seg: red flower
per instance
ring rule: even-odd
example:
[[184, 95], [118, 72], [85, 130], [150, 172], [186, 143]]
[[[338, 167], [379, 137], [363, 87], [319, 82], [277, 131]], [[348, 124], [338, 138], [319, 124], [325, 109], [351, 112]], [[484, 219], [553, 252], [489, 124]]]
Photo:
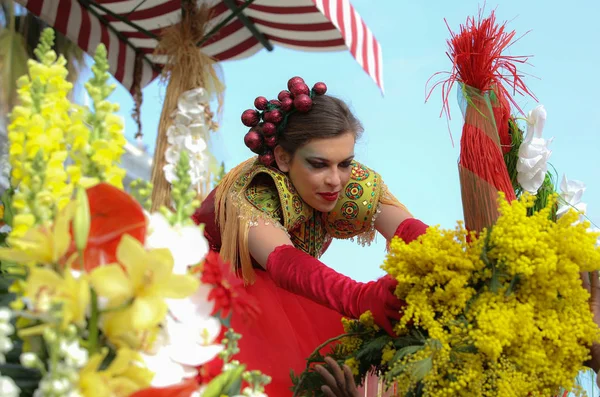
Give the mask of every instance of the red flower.
[[[87, 244], [84, 254], [84, 268], [88, 272], [98, 266], [116, 262], [116, 249], [123, 235], [128, 234], [144, 244], [147, 226], [147, 221], [142, 207], [134, 198], [124, 191], [106, 183], [100, 183], [86, 190], [89, 202], [91, 225]], [[72, 252], [76, 251], [73, 245]]]
[[129, 397], [189, 397], [199, 388], [199, 384], [197, 383], [196, 379], [192, 378], [176, 385], [167, 387], [159, 388], [147, 388], [134, 393]]
[[209, 300], [213, 300], [215, 304], [212, 315], [214, 315], [219, 312], [222, 318], [226, 318], [232, 311], [236, 316], [238, 315], [247, 320], [255, 319], [259, 313], [256, 302], [246, 291], [243, 281], [230, 271], [230, 266], [222, 260], [219, 254], [210, 250], [205, 260], [203, 267], [201, 279], [202, 283], [213, 285], [214, 287], [209, 294]]
[[222, 359], [217, 357], [212, 360], [198, 367], [198, 373], [195, 380], [198, 384], [203, 385], [207, 384], [213, 379], [217, 376], [221, 374], [223, 369], [224, 363]]

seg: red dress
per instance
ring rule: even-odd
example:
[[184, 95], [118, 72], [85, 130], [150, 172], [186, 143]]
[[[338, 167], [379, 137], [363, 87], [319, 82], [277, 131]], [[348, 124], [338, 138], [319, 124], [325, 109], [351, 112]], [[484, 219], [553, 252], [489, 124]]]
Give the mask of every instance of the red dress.
[[[267, 272], [256, 266], [256, 282], [246, 287], [248, 292], [258, 303], [261, 314], [258, 319], [250, 323], [245, 322], [233, 315], [231, 325], [235, 332], [242, 335], [239, 345], [240, 351], [234, 358], [247, 365], [248, 370], [259, 370], [273, 379], [266, 389], [266, 393], [271, 397], [281, 397], [292, 396], [290, 370], [299, 375], [305, 368], [307, 359], [318, 345], [330, 338], [343, 334], [340, 314], [330, 309], [305, 298], [278, 287]], [[212, 250], [219, 252], [221, 245], [220, 231], [215, 221], [214, 189], [194, 215], [194, 221], [205, 224], [205, 235]]]

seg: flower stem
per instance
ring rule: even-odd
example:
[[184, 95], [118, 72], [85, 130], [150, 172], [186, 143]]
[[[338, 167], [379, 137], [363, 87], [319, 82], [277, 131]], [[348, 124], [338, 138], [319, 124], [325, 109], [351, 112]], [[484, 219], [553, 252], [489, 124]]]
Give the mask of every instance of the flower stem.
[[91, 307], [91, 314], [89, 324], [88, 350], [90, 355], [94, 354], [97, 350], [98, 338], [99, 329], [98, 328], [99, 315], [98, 300], [97, 294], [93, 288], [90, 289]]

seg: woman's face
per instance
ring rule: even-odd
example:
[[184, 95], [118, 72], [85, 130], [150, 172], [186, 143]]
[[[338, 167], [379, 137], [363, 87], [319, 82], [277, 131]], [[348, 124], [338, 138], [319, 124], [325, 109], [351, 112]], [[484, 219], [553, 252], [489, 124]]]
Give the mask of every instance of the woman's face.
[[351, 163], [354, 157], [355, 135], [349, 132], [333, 138], [315, 139], [300, 147], [292, 157], [280, 147], [275, 148], [275, 157], [280, 170], [288, 173], [292, 183], [300, 196], [308, 205], [321, 212], [329, 212], [333, 210], [343, 189], [349, 181], [351, 170]]

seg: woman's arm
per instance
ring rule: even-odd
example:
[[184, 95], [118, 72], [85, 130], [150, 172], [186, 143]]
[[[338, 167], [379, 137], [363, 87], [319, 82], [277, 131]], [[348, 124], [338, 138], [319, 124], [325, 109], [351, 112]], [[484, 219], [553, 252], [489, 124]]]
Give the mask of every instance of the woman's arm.
[[394, 237], [399, 225], [407, 219], [412, 218], [411, 214], [403, 208], [391, 205], [382, 204], [380, 207], [380, 211], [375, 221], [375, 229], [389, 241]]
[[375, 322], [389, 333], [393, 334], [391, 319], [398, 320], [401, 303], [394, 295], [395, 281], [389, 278], [383, 278], [375, 282], [359, 283], [331, 269], [315, 258], [294, 247], [287, 234], [276, 225], [259, 221], [258, 225], [252, 226], [249, 231], [248, 238], [248, 248], [253, 259], [266, 270], [272, 279], [279, 287], [312, 300], [320, 304], [328, 307], [347, 317], [356, 318], [368, 310], [372, 312]]
[[277, 247], [287, 245], [294, 246], [287, 234], [279, 227], [271, 222], [266, 223], [263, 219], [258, 220], [258, 225], [250, 227], [248, 235], [248, 245], [251, 256], [260, 266], [266, 269], [269, 256]]
[[381, 211], [376, 219], [375, 224], [376, 229], [386, 238], [388, 242], [394, 237], [400, 237], [405, 243], [410, 243], [418, 237], [426, 232], [428, 225], [415, 218], [403, 208], [391, 205], [382, 204], [380, 209]]

